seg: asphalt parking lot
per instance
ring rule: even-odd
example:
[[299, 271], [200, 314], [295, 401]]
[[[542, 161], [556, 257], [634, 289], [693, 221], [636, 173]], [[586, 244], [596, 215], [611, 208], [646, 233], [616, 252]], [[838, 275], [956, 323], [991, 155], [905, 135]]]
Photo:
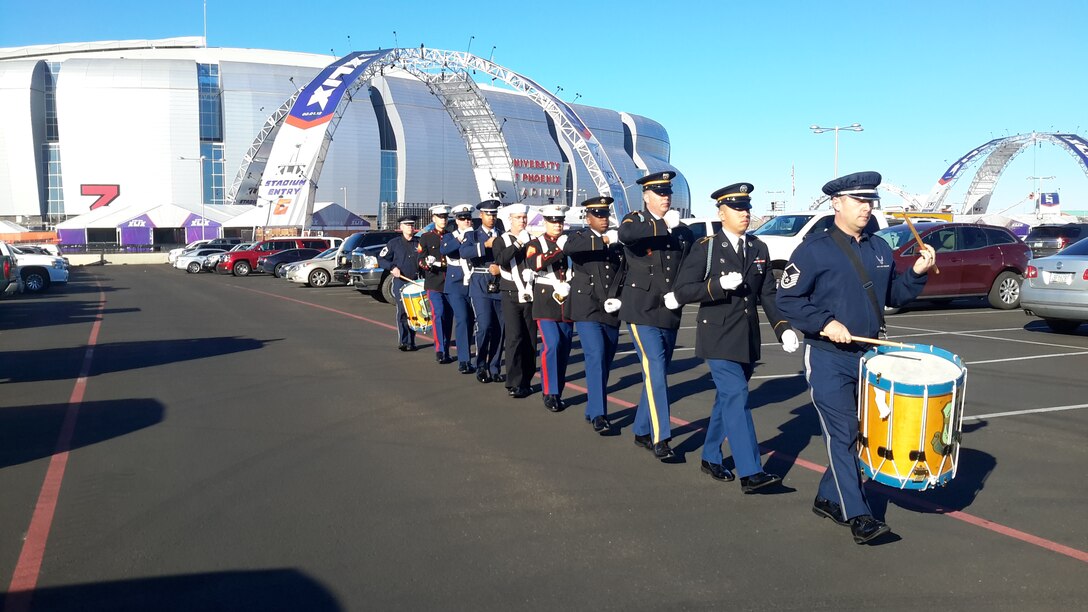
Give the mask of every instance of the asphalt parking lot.
[[811, 514], [810, 505], [826, 458], [797, 353], [790, 356], [768, 343], [751, 384], [753, 413], [768, 470], [784, 475], [784, 486], [766, 495], [742, 495], [738, 484], [714, 482], [699, 471], [699, 453], [714, 391], [706, 367], [694, 354], [694, 306], [687, 309], [669, 379], [677, 462], [665, 465], [632, 444], [633, 405], [641, 390], [639, 370], [625, 333], [611, 378], [611, 417], [619, 435], [600, 437], [585, 423], [580, 354], [576, 340], [563, 414], [545, 411], [539, 393], [519, 401], [433, 360], [433, 352], [398, 353], [391, 307], [343, 286], [312, 290], [266, 276], [187, 275], [166, 265], [77, 268], [67, 288], [0, 301], [0, 573], [6, 610], [162, 609], [331, 610], [398, 609], [909, 609], [937, 604], [972, 610], [1078, 610], [1088, 592], [1085, 464], [1088, 459], [1088, 324], [1072, 335], [1055, 334], [1021, 311], [995, 311], [971, 301], [919, 306], [888, 318], [891, 339], [935, 345], [959, 355], [968, 366], [963, 444], [958, 477], [943, 489], [911, 494], [871, 483], [869, 496], [894, 533], [870, 546], [855, 546], [846, 530]]

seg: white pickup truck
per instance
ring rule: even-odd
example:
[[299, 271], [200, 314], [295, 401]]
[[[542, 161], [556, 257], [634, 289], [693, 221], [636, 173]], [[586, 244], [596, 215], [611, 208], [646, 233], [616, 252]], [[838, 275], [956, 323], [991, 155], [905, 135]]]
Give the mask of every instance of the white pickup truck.
[[66, 284], [69, 279], [69, 273], [68, 262], [62, 257], [46, 254], [27, 252], [21, 250], [16, 246], [8, 245], [15, 257], [15, 276], [21, 283], [23, 292], [34, 293], [44, 291], [52, 285]]
[[[780, 279], [782, 272], [789, 260], [793, 251], [807, 236], [826, 230], [834, 224], [834, 210], [808, 210], [797, 212], [786, 212], [778, 214], [750, 233], [758, 237], [767, 245], [772, 269], [776, 279]], [[873, 210], [866, 230], [873, 233], [888, 226], [886, 218], [882, 210]]]

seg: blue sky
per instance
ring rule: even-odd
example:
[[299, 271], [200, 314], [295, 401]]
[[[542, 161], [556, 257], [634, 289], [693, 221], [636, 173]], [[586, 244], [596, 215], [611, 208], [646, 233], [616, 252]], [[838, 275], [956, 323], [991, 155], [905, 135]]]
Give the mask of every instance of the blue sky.
[[[661, 122], [671, 134], [672, 161], [690, 181], [696, 214], [711, 213], [710, 192], [738, 180], [754, 183], [756, 212], [768, 209], [770, 199], [788, 199], [794, 208], [806, 208], [834, 173], [834, 134], [813, 135], [808, 126], [862, 124], [864, 132], [840, 134], [838, 161], [839, 173], [871, 169], [910, 192], [926, 194], [947, 167], [960, 156], [995, 137], [1035, 131], [1073, 132], [1088, 137], [1084, 69], [1078, 65], [1088, 57], [1082, 26], [1088, 22], [1088, 3], [1071, 1], [757, 2], [507, 2], [302, 2], [207, 0], [208, 46], [266, 48], [329, 54], [382, 47], [403, 46], [466, 50], [487, 58], [494, 48], [494, 61], [530, 77], [569, 100], [644, 115]], [[5, 2], [0, 29], [0, 46], [201, 35], [203, 1], [55, 0], [41, 3]], [[1069, 153], [1047, 143], [1024, 152], [1008, 166], [995, 191], [990, 212], [1021, 202], [1036, 187], [1029, 176], [1055, 176], [1041, 186], [1060, 193], [1064, 209], [1088, 210], [1088, 177]], [[960, 203], [971, 178], [963, 176], [947, 201]], [[1032, 206], [1023, 203], [1009, 212], [1029, 212]]]

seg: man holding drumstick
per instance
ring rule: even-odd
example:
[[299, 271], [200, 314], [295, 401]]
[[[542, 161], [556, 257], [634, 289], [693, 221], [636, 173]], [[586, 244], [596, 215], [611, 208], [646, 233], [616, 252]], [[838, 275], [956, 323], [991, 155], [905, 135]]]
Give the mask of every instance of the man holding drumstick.
[[920, 245], [919, 257], [905, 275], [896, 275], [891, 246], [865, 230], [879, 197], [877, 189], [882, 177], [878, 172], [859, 172], [834, 179], [823, 186], [836, 214], [833, 227], [804, 241], [794, 252], [783, 274], [777, 296], [778, 308], [793, 328], [804, 333], [806, 339], [805, 366], [813, 403], [819, 417], [829, 458], [829, 466], [822, 477], [812, 511], [850, 529], [856, 544], [866, 543], [890, 531], [886, 523], [873, 517], [862, 490], [856, 448], [858, 434], [857, 397], [859, 362], [867, 348], [853, 339], [862, 337], [877, 338], [884, 330], [884, 305], [899, 307], [918, 297], [935, 262], [935, 251], [929, 245]]

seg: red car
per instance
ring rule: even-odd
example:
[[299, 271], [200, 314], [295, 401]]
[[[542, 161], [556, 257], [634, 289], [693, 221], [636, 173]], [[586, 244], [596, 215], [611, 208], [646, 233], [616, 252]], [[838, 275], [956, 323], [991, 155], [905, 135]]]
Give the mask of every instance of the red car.
[[215, 268], [217, 272], [230, 273], [236, 276], [246, 276], [257, 267], [258, 258], [289, 249], [309, 248], [323, 251], [331, 246], [331, 241], [325, 238], [307, 237], [279, 237], [258, 242], [249, 250], [232, 251], [225, 253]]
[[[1021, 285], [1031, 254], [1030, 249], [1005, 227], [962, 223], [916, 223], [916, 228], [923, 241], [935, 249], [938, 273], [930, 271], [926, 285], [919, 298], [927, 300], [946, 300], [963, 297], [987, 297], [991, 306], [1000, 309], [1013, 309], [1019, 306]], [[897, 273], [904, 273], [917, 259], [917, 245], [906, 223], [884, 229], [876, 233], [893, 247]]]

